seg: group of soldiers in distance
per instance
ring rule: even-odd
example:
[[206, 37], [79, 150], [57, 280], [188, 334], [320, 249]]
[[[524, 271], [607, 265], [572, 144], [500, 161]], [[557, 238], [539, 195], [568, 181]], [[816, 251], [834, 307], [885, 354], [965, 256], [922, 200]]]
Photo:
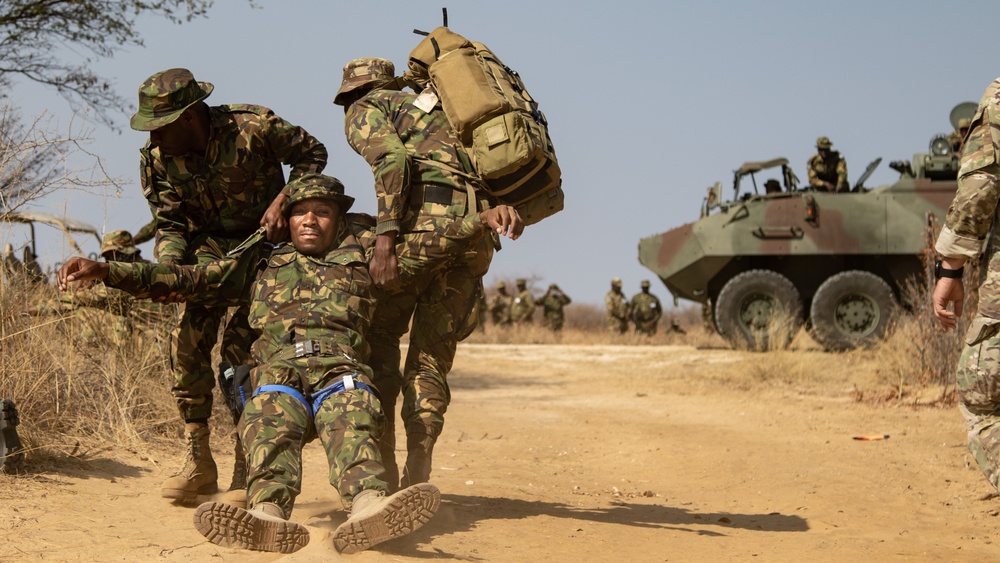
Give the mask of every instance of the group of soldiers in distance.
[[[650, 281], [644, 280], [640, 283], [641, 291], [628, 300], [622, 291], [622, 280], [616, 277], [611, 280], [611, 289], [605, 296], [605, 304], [607, 311], [607, 325], [608, 331], [614, 334], [624, 334], [628, 332], [630, 321], [634, 326], [636, 333], [652, 337], [656, 333], [663, 311], [660, 300], [650, 292]], [[672, 317], [669, 322], [669, 330], [682, 334], [686, 333]]]
[[[519, 277], [516, 281], [517, 294], [512, 295], [507, 292], [506, 282], [502, 280], [497, 283], [497, 292], [489, 303], [481, 303], [481, 310], [488, 310], [495, 326], [502, 327], [510, 327], [514, 325], [533, 325], [534, 312], [536, 307], [541, 307], [543, 311], [543, 325], [552, 331], [557, 332], [562, 330], [565, 320], [564, 307], [571, 303], [571, 299], [554, 283], [549, 286], [545, 294], [539, 298], [535, 298], [531, 291], [527, 287], [527, 280]], [[485, 291], [482, 297], [485, 301]], [[482, 321], [479, 326], [483, 327]]]

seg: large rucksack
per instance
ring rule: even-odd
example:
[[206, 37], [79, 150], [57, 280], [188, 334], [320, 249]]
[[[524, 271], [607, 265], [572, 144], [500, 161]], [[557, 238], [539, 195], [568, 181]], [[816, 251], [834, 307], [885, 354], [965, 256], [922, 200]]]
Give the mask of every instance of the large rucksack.
[[427, 34], [411, 53], [409, 60], [410, 77], [432, 88], [439, 98], [448, 121], [468, 150], [476, 170], [493, 196], [502, 203], [514, 206], [527, 224], [533, 224], [563, 209], [563, 195], [560, 170], [548, 131], [547, 121], [516, 72], [508, 67], [484, 44], [471, 41], [443, 26]]

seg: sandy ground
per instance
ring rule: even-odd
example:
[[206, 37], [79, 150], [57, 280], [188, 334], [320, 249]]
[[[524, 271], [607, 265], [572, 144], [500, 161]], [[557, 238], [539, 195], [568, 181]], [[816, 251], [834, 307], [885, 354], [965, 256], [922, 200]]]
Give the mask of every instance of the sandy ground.
[[[159, 499], [159, 483], [175, 468], [174, 452], [147, 454], [109, 451], [22, 476], [0, 476], [0, 561], [274, 561], [417, 561], [436, 558], [478, 561], [980, 561], [995, 558], [999, 503], [965, 450], [963, 424], [955, 407], [874, 406], [852, 400], [855, 379], [876, 368], [842, 356], [802, 351], [792, 363], [788, 357], [676, 346], [594, 346], [463, 344], [451, 378], [453, 402], [436, 454], [432, 480], [443, 492], [440, 513], [421, 531], [355, 556], [340, 556], [334, 551], [330, 534], [346, 517], [327, 478], [326, 464], [318, 443], [308, 446], [305, 462], [306, 480], [293, 517], [310, 528], [311, 543], [296, 554], [281, 556], [221, 548], [205, 541], [192, 527], [192, 509]], [[890, 434], [886, 441], [854, 441], [853, 435]], [[815, 377], [782, 377], [782, 371], [802, 370], [804, 365]], [[231, 447], [226, 437], [213, 436], [220, 451]], [[228, 483], [229, 463], [222, 463], [220, 482]]]

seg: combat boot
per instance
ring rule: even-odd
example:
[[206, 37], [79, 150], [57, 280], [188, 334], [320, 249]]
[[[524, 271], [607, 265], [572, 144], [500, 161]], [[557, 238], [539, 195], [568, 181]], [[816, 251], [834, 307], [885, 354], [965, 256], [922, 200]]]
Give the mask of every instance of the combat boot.
[[19, 438], [16, 428], [20, 424], [19, 416], [13, 401], [8, 399], [3, 399], [0, 403], [0, 473], [15, 473], [20, 467], [24, 457], [23, 446]]
[[307, 545], [309, 541], [308, 529], [299, 524], [286, 519], [282, 509], [278, 505], [271, 503], [260, 503], [250, 511], [220, 502], [208, 502], [201, 505], [195, 510], [194, 523], [197, 530], [212, 543], [226, 547], [232, 547], [269, 552], [292, 553]]
[[207, 423], [187, 423], [185, 427], [185, 437], [188, 443], [188, 451], [183, 465], [179, 471], [164, 482], [161, 491], [162, 497], [184, 501], [192, 501], [196, 499], [198, 494], [212, 494], [217, 492], [217, 468], [210, 449], [210, 430]]
[[232, 480], [227, 492], [222, 495], [220, 500], [224, 503], [242, 508], [247, 508], [247, 462], [241, 439], [237, 435], [235, 446], [235, 456]]
[[365, 490], [355, 496], [348, 520], [337, 528], [334, 535], [334, 547], [339, 553], [352, 554], [365, 550], [385, 541], [406, 535], [418, 529], [432, 518], [438, 509], [440, 502], [440, 492], [433, 484], [421, 483], [406, 488], [386, 497], [383, 491]]
[[404, 488], [412, 485], [429, 481], [432, 468], [432, 457], [436, 438], [420, 430], [412, 432], [407, 428], [407, 455], [400, 487]]

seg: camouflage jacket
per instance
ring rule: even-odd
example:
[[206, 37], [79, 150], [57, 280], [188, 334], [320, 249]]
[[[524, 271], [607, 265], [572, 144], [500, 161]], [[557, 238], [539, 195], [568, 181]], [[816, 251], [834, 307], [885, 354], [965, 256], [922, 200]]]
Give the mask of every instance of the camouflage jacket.
[[[237, 303], [248, 290], [251, 300], [248, 320], [257, 337], [250, 352], [255, 364], [262, 365], [292, 361], [295, 344], [311, 341], [322, 343], [327, 347], [319, 355], [332, 357], [334, 367], [344, 365], [344, 371], [359, 371], [370, 377], [371, 373], [365, 364], [369, 351], [363, 336], [369, 325], [373, 308], [372, 285], [367, 266], [368, 253], [374, 242], [372, 227], [350, 220], [340, 232], [338, 246], [323, 256], [305, 256], [287, 244], [274, 248], [265, 242], [262, 228], [225, 259], [200, 266], [140, 265], [112, 262], [107, 283], [141, 298], [154, 297], [173, 290], [185, 295], [212, 294], [217, 305]], [[325, 368], [331, 368], [331, 358], [327, 358]]]
[[630, 315], [633, 321], [639, 322], [650, 323], [658, 321], [662, 315], [662, 308], [660, 300], [654, 295], [644, 292], [640, 292], [632, 297], [630, 304]]
[[813, 155], [807, 163], [809, 184], [812, 186], [820, 186], [822, 181], [826, 181], [831, 183], [836, 187], [836, 191], [847, 191], [849, 188], [847, 177], [847, 169], [846, 160], [836, 151], [830, 151], [830, 155], [828, 159], [824, 160], [820, 154]]
[[530, 322], [533, 316], [535, 305], [535, 301], [529, 289], [526, 289], [519, 292], [517, 296], [513, 299], [511, 306], [511, 317], [514, 322]]
[[509, 324], [512, 322], [511, 313], [511, 307], [513, 300], [513, 296], [497, 293], [492, 299], [490, 303], [489, 310], [492, 316], [492, 319], [495, 324]]
[[[418, 231], [438, 230], [451, 221], [489, 207], [484, 185], [475, 173], [469, 157], [458, 138], [451, 128], [439, 104], [425, 111], [416, 94], [400, 91], [374, 90], [348, 107], [345, 117], [345, 133], [350, 146], [369, 163], [373, 171], [378, 202], [378, 234], [395, 230], [402, 234]], [[475, 200], [471, 206], [468, 202], [470, 196]]]
[[561, 315], [563, 311], [564, 306], [571, 303], [571, 299], [561, 291], [549, 291], [542, 297], [536, 301], [535, 305], [543, 308], [543, 313], [547, 316], [554, 314]]
[[627, 320], [629, 315], [629, 307], [627, 302], [623, 293], [612, 290], [605, 295], [605, 303], [608, 315], [613, 318]]
[[306, 173], [321, 173], [327, 162], [327, 149], [303, 129], [280, 118], [267, 108], [253, 105], [225, 105], [210, 107], [210, 134], [205, 154], [166, 157], [148, 143], [141, 151], [141, 185], [156, 222], [157, 234], [154, 255], [161, 261], [183, 262], [191, 239], [203, 234], [241, 241], [256, 230], [266, 209], [285, 187], [282, 163], [291, 166], [290, 180]]
[[997, 206], [1000, 195], [998, 180], [1000, 173], [1000, 77], [989, 85], [980, 102], [963, 146], [957, 190], [936, 243], [936, 251], [944, 257], [975, 259], [979, 256], [988, 240], [979, 294], [979, 314], [988, 318], [1000, 320], [1000, 232], [998, 221]]

